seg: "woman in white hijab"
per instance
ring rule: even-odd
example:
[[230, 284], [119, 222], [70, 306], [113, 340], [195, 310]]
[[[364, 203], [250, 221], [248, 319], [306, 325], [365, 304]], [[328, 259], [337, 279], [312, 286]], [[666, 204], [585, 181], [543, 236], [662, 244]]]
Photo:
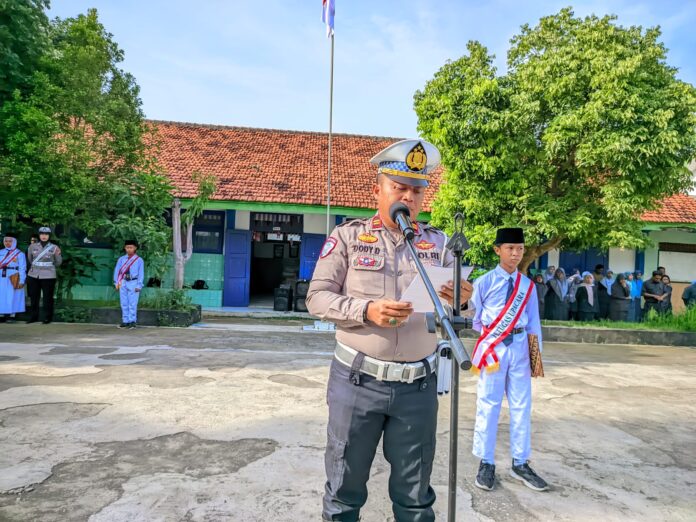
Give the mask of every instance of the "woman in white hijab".
[[577, 313], [576, 317], [578, 321], [592, 321], [596, 319], [599, 311], [599, 302], [597, 298], [594, 277], [590, 272], [586, 271], [582, 274], [583, 279], [576, 291], [576, 301]]
[[17, 248], [17, 240], [12, 234], [6, 234], [3, 240], [4, 249], [0, 250], [0, 322], [7, 322], [7, 315], [11, 317], [17, 313], [25, 312], [25, 294], [24, 285], [26, 277], [26, 255]]

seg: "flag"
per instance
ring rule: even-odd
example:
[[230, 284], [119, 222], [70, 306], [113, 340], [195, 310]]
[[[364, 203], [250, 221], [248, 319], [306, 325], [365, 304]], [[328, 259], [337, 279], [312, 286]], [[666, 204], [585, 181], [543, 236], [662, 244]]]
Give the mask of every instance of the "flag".
[[327, 37], [333, 36], [334, 32], [335, 3], [335, 0], [322, 0], [322, 22], [326, 24], [327, 30]]

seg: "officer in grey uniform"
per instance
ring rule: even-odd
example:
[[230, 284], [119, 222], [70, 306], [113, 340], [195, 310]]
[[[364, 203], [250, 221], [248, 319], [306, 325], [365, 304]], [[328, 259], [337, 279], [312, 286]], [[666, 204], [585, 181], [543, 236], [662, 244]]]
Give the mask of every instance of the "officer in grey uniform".
[[[306, 300], [309, 312], [337, 325], [335, 356], [330, 371], [327, 397], [329, 416], [325, 462], [327, 476], [323, 506], [323, 520], [356, 521], [367, 498], [367, 482], [377, 446], [382, 436], [384, 456], [391, 466], [389, 491], [396, 522], [433, 522], [435, 494], [429, 483], [435, 451], [437, 410], [436, 361], [436, 336], [427, 332], [423, 314], [413, 313], [413, 304], [399, 301], [402, 294], [417, 274], [401, 232], [389, 216], [389, 208], [395, 201], [408, 205], [415, 230], [414, 246], [425, 265], [452, 266], [455, 258], [445, 249], [446, 235], [428, 224], [414, 223], [422, 205], [430, 173], [439, 163], [439, 151], [431, 144], [419, 139], [397, 142], [373, 157], [370, 162], [378, 165], [377, 183], [372, 187], [379, 211], [371, 218], [354, 220], [336, 227], [325, 243], [316, 266]], [[451, 302], [453, 291], [451, 283], [440, 288], [440, 294]], [[468, 282], [461, 282], [463, 301], [470, 297], [472, 288]]]
[[44, 324], [52, 323], [54, 308], [54, 297], [56, 282], [56, 268], [60, 266], [62, 262], [61, 249], [50, 241], [51, 228], [42, 226], [39, 230], [39, 241], [30, 245], [27, 252], [27, 263], [28, 267], [27, 280], [27, 287], [30, 300], [30, 317], [27, 323], [33, 323], [39, 321], [39, 300], [43, 292]]

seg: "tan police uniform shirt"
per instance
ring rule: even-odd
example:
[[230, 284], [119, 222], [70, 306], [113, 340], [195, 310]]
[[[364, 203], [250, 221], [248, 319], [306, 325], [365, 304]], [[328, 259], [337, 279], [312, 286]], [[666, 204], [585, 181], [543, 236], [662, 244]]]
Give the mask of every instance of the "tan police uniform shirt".
[[56, 279], [56, 268], [62, 264], [62, 254], [56, 254], [57, 245], [51, 244], [51, 251], [42, 257], [38, 262], [41, 266], [33, 265], [34, 261], [44, 249], [40, 242], [29, 245], [27, 253], [28, 276], [38, 279]]
[[[414, 362], [427, 357], [435, 351], [437, 340], [435, 335], [427, 332], [424, 314], [414, 313], [401, 327], [382, 327], [363, 320], [363, 314], [368, 302], [383, 299], [400, 300], [402, 294], [418, 274], [401, 232], [388, 230], [378, 215], [371, 218], [350, 221], [336, 227], [325, 244], [315, 269], [306, 300], [310, 313], [337, 324], [336, 340], [371, 357], [386, 361]], [[426, 265], [452, 267], [455, 261], [453, 255], [445, 249], [447, 239], [444, 233], [427, 224], [415, 224], [416, 232], [414, 243], [420, 259]]]

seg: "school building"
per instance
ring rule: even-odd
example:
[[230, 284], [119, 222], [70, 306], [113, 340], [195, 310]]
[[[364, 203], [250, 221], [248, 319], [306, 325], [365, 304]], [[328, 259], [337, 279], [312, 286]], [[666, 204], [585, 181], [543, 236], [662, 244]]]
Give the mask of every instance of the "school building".
[[[185, 270], [185, 285], [203, 279], [208, 289], [188, 290], [194, 301], [206, 307], [234, 306], [240, 307], [270, 302], [274, 289], [281, 284], [311, 277], [326, 231], [326, 185], [327, 135], [322, 133], [219, 126], [161, 121], [154, 121], [161, 139], [159, 159], [183, 204], [195, 196], [197, 187], [192, 176], [197, 172], [215, 175], [219, 188], [193, 227], [193, 255]], [[687, 282], [696, 279], [696, 198], [692, 195], [679, 195], [667, 199], [661, 209], [644, 215], [645, 231], [656, 245], [644, 251], [612, 249], [605, 253], [592, 250], [579, 253], [552, 251], [539, 260], [541, 268], [550, 265], [586, 269], [601, 263], [615, 271], [651, 270], [659, 265], [665, 266], [674, 281]], [[332, 181], [330, 227], [349, 219], [374, 215], [375, 202], [369, 189], [374, 181], [376, 169], [368, 163], [371, 157], [398, 138], [337, 134], [333, 138]], [[110, 269], [105, 269], [73, 291], [74, 298], [104, 299], [111, 295]], [[434, 196], [441, 182], [441, 171], [436, 171], [427, 192], [421, 219], [428, 221]], [[114, 253], [105, 249], [91, 249], [97, 258], [111, 262]], [[170, 272], [163, 280], [162, 287], [170, 287], [174, 275]], [[680, 293], [675, 291], [675, 304]]]

